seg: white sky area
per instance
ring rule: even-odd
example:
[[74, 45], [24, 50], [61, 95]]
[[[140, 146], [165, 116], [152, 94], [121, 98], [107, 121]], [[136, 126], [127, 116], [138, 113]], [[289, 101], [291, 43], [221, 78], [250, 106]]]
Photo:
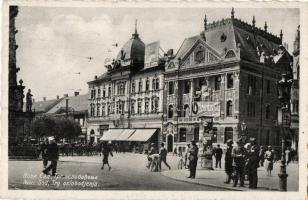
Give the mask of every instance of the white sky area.
[[[83, 94], [88, 92], [87, 82], [94, 79], [94, 75], [100, 75], [106, 71], [104, 64], [105, 58], [114, 58], [125, 42], [129, 40], [134, 30], [135, 19], [138, 19], [138, 32], [143, 42], [148, 43], [159, 40], [162, 48], [166, 51], [173, 48], [175, 53], [183, 42], [184, 38], [200, 34], [203, 29], [203, 23], [204, 15], [207, 15], [208, 23], [230, 17], [231, 8], [226, 9], [200, 8], [86, 8], [20, 7], [16, 22], [16, 26], [19, 31], [16, 36], [18, 46], [17, 53], [17, 66], [21, 68], [17, 79], [23, 79], [26, 89], [30, 88], [36, 101], [41, 101], [43, 97], [50, 99], [55, 99], [57, 95], [62, 96], [67, 93], [71, 96], [76, 90]], [[251, 9], [235, 8], [235, 17], [250, 23], [254, 14], [256, 18], [256, 27], [263, 27], [266, 20], [268, 25], [268, 31], [278, 36], [282, 28], [285, 41], [289, 47], [289, 51], [292, 52], [295, 35], [299, 21], [299, 9]], [[118, 47], [111, 46], [118, 42]], [[86, 57], [94, 57], [91, 61]]]

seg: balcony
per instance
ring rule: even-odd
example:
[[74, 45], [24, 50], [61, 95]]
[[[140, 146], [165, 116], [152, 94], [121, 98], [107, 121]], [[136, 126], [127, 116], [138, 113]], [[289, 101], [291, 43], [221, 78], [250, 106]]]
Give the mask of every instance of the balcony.
[[186, 124], [195, 123], [201, 123], [201, 122], [200, 118], [196, 117], [179, 117], [178, 120], [179, 123], [188, 123]]

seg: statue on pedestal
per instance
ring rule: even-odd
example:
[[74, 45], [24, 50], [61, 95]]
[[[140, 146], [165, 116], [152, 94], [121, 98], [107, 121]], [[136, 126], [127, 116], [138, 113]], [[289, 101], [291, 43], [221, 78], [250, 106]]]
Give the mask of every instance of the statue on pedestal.
[[29, 88], [27, 95], [26, 96], [26, 112], [32, 112], [32, 102], [33, 104], [32, 99], [33, 94], [32, 96], [31, 91]]

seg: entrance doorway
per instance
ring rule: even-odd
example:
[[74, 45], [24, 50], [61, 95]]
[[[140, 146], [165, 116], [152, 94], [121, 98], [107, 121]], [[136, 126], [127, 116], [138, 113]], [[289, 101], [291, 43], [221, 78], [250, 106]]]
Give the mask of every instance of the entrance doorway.
[[168, 135], [167, 140], [167, 148], [168, 152], [173, 152], [173, 136], [172, 135]]

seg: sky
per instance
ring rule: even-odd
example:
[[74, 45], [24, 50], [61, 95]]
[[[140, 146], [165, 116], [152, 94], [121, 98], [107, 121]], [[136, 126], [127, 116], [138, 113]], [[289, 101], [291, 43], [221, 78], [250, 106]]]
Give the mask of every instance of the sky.
[[[147, 44], [159, 40], [162, 50], [172, 49], [176, 52], [185, 38], [200, 34], [203, 29], [203, 23], [204, 15], [207, 15], [208, 23], [230, 17], [231, 8], [110, 8], [102, 7], [96, 8], [74, 7], [20, 7], [16, 22], [17, 33], [16, 38], [18, 46], [17, 53], [17, 66], [21, 69], [18, 75], [18, 80], [22, 78], [27, 89], [31, 89], [36, 101], [40, 101], [45, 97], [49, 99], [55, 99], [57, 95], [62, 96], [66, 94], [73, 95], [74, 91], [79, 91], [81, 95], [88, 92], [87, 82], [94, 79], [94, 75], [102, 75], [105, 71], [104, 62], [106, 58], [114, 58], [121, 49], [125, 42], [129, 40], [135, 28], [135, 22], [137, 18], [137, 30], [142, 41]], [[299, 24], [299, 9], [265, 8], [250, 9], [244, 8], [235, 8], [235, 17], [251, 24], [252, 16], [256, 17], [256, 26], [263, 28], [266, 20], [268, 27], [268, 32], [278, 36], [282, 28], [285, 41], [288, 45], [291, 53], [296, 31]], [[118, 43], [118, 48], [112, 45]], [[94, 57], [90, 61], [88, 57]]]

